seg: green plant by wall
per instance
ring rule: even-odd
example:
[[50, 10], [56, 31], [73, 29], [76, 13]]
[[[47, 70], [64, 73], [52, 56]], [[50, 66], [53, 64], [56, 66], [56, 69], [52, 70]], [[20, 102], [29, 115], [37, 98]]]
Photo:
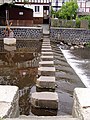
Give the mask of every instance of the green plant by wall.
[[80, 28], [81, 19], [77, 17], [76, 18], [76, 28]]
[[88, 16], [76, 17], [76, 28], [80, 28], [81, 20], [87, 20], [89, 24], [88, 27], [90, 30], [90, 16], [88, 14]]
[[57, 11], [56, 16], [60, 19], [67, 19], [68, 20], [75, 19], [77, 14], [78, 6], [77, 2], [73, 0], [68, 1], [70, 2], [65, 2], [62, 6], [60, 10]]
[[87, 42], [86, 45], [86, 47], [90, 48], [90, 42]]

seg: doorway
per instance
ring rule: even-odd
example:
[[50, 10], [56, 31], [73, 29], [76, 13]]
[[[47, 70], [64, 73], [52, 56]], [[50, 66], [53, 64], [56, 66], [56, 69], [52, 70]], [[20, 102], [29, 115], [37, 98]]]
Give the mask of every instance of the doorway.
[[49, 24], [49, 6], [43, 6], [43, 24]]

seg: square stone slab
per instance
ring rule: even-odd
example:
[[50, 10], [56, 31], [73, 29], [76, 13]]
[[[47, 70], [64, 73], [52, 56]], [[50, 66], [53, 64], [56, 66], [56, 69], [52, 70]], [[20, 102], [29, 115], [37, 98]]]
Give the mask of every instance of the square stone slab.
[[51, 55], [49, 56], [43, 55], [40, 57], [43, 62], [44, 60], [47, 61], [53, 60], [54, 57]]
[[42, 88], [50, 88], [55, 89], [55, 77], [51, 76], [41, 76], [37, 79], [36, 84], [36, 86]]
[[41, 55], [47, 55], [45, 56], [52, 55], [53, 55], [53, 52], [41, 52]]
[[50, 48], [41, 48], [41, 51], [43, 52], [47, 51], [45, 52], [51, 52], [53, 50]]
[[42, 43], [42, 46], [50, 46], [50, 43]]
[[55, 76], [55, 67], [39, 67], [38, 70], [38, 75], [42, 76], [40, 75], [44, 76], [42, 75], [47, 76]]
[[32, 93], [31, 98], [31, 104], [35, 107], [39, 108], [52, 109], [58, 109], [58, 94], [55, 92], [34, 92], [36, 93]]
[[42, 45], [42, 48], [51, 48], [51, 46], [47, 46], [43, 45], [45, 46]]
[[3, 38], [4, 42], [4, 44], [11, 45], [15, 45], [16, 43], [16, 38]]
[[44, 67], [51, 67], [49, 66], [53, 67], [54, 66], [54, 62], [52, 61], [43, 61], [39, 62], [39, 64], [40, 68], [41, 66]]

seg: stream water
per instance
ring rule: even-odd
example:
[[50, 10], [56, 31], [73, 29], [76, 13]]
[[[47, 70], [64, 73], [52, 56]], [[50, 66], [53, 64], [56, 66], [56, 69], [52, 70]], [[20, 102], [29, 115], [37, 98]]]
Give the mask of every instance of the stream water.
[[[3, 85], [15, 85], [19, 87], [19, 93], [20, 97], [19, 102], [20, 110], [20, 114], [29, 115], [41, 115], [50, 116], [71, 114], [72, 113], [73, 97], [72, 99], [73, 93], [73, 91], [75, 87], [84, 87], [83, 83], [81, 82], [79, 77], [76, 75], [74, 71], [67, 62], [65, 58], [67, 55], [68, 62], [71, 63], [70, 60], [74, 61], [76, 64], [78, 59], [79, 63], [78, 67], [82, 66], [81, 70], [84, 67], [86, 67], [86, 71], [88, 67], [88, 71], [85, 75], [89, 76], [89, 66], [90, 68], [89, 62], [89, 58], [87, 58], [89, 53], [88, 49], [87, 51], [84, 50], [86, 53], [87, 54], [85, 58], [80, 57], [81, 53], [80, 56], [78, 53], [80, 52], [79, 49], [75, 51], [71, 51], [63, 50], [61, 51], [59, 47], [57, 47], [57, 44], [52, 44], [52, 48], [54, 53], [54, 60], [56, 71], [56, 90], [54, 90], [58, 93], [59, 99], [58, 110], [38, 109], [33, 108], [30, 103], [30, 97], [31, 93], [36, 91], [36, 87], [35, 85], [37, 77], [37, 73], [38, 65], [40, 58], [41, 42], [36, 41], [38, 42], [33, 41], [33, 42], [21, 40], [20, 41], [18, 40], [16, 44], [16, 46], [7, 46], [3, 44], [3, 41], [0, 41], [0, 84]], [[87, 64], [81, 64], [84, 63], [85, 60]], [[65, 57], [64, 57], [62, 53], [64, 53]], [[74, 55], [74, 57], [72, 57], [70, 56]], [[88, 50], [88, 54], [87, 53]]]
[[63, 53], [65, 57], [70, 65], [71, 67], [72, 65], [72, 67], [80, 78], [85, 85], [86, 87], [90, 87], [90, 48], [82, 48], [84, 49], [80, 48], [79, 49], [69, 50], [62, 50]]

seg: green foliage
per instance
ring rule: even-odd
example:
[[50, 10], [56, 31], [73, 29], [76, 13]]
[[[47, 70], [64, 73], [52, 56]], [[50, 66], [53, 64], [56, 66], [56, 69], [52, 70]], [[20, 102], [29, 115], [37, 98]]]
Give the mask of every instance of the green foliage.
[[27, 4], [29, 1], [30, 0], [24, 0], [24, 4]]
[[90, 30], [90, 16], [83, 16], [79, 18], [78, 16], [76, 19], [76, 27], [79, 28], [80, 28], [81, 19], [82, 20], [87, 20], [89, 22], [89, 26], [88, 26]]
[[89, 24], [89, 30], [90, 28], [90, 16], [85, 16], [80, 18], [82, 19], [80, 20], [88, 20]]
[[62, 6], [60, 10], [56, 13], [56, 16], [60, 19], [66, 19], [69, 20], [77, 18], [76, 17], [78, 6], [77, 2], [76, 2], [73, 0], [69, 1], [71, 2], [65, 2]]
[[76, 28], [80, 28], [80, 24], [81, 20], [80, 18], [76, 17]]
[[54, 11], [52, 5], [51, 8], [51, 17], [55, 16], [56, 18], [56, 11]]
[[90, 42], [87, 42], [86, 45], [86, 47], [90, 48]]

